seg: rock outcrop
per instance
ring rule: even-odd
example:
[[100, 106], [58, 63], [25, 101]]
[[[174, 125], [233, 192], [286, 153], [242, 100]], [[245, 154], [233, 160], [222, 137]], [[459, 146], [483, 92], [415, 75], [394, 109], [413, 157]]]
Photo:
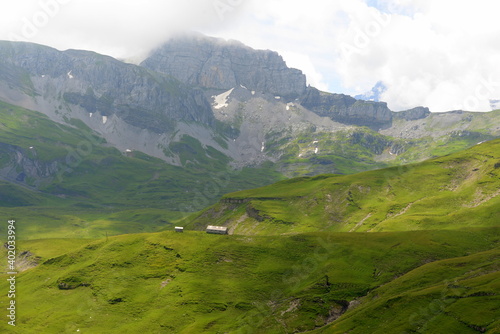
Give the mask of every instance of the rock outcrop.
[[350, 96], [342, 94], [334, 94], [322, 92], [315, 88], [309, 87], [301, 99], [301, 105], [313, 111], [319, 115], [325, 117], [329, 117], [334, 120], [343, 123], [364, 126], [376, 127], [387, 126], [391, 124], [393, 115], [392, 111], [388, 108], [386, 103], [382, 102], [376, 102], [357, 100]]
[[0, 143], [0, 153], [4, 159], [10, 161], [0, 168], [0, 178], [8, 181], [20, 183], [26, 183], [26, 180], [31, 180], [34, 186], [36, 186], [45, 179], [50, 178], [59, 171], [59, 163], [56, 161], [41, 161], [36, 155], [36, 151], [26, 152], [26, 150], [16, 146], [4, 143]]
[[113, 58], [86, 51], [69, 50], [62, 52], [52, 48], [29, 43], [0, 42], [0, 80], [34, 98], [40, 97], [46, 100], [62, 99], [56, 105], [62, 103], [77, 106], [89, 113], [96, 113], [108, 117], [114, 114], [128, 123], [138, 127], [161, 133], [172, 129], [172, 123], [178, 121], [197, 122], [207, 125], [213, 125], [215, 121], [210, 105], [201, 90], [189, 87], [170, 77], [150, 71], [142, 67], [121, 62]]
[[429, 109], [430, 108], [422, 107], [417, 107], [412, 109], [404, 111], [394, 113], [394, 117], [408, 121], [417, 120], [422, 119], [428, 117], [431, 113]]
[[306, 88], [306, 77], [300, 70], [289, 68], [278, 53], [267, 50], [255, 50], [236, 41], [229, 41], [203, 36], [195, 36], [191, 35], [172, 39], [161, 47], [156, 50], [145, 60], [140, 65], [154, 71], [170, 75], [184, 83], [191, 85], [226, 90], [242, 85], [250, 90], [284, 96], [296, 97], [302, 94]]

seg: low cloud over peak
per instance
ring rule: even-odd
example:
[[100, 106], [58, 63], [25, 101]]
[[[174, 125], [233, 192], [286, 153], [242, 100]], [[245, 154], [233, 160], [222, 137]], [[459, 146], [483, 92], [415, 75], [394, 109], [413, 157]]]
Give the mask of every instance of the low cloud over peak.
[[151, 50], [179, 32], [196, 30], [205, 34], [241, 41], [254, 48], [275, 50], [282, 54], [288, 65], [303, 70], [310, 84], [323, 90], [354, 95], [367, 92], [380, 80], [388, 87], [381, 96], [393, 110], [407, 109], [420, 105], [428, 106], [432, 111], [446, 111], [456, 109], [486, 111], [491, 109], [490, 100], [500, 100], [500, 70], [497, 65], [500, 54], [500, 47], [496, 40], [500, 30], [496, 23], [498, 12], [496, 3], [488, 0], [469, 2], [418, 0], [345, 0], [331, 2], [319, 0], [300, 1], [264, 0], [192, 0], [188, 2], [176, 0], [110, 1], [85, 0], [26, 0], [3, 4], [0, 13], [0, 39], [29, 41], [64, 49], [72, 48], [87, 49], [121, 58], [138, 61], [146, 56]]

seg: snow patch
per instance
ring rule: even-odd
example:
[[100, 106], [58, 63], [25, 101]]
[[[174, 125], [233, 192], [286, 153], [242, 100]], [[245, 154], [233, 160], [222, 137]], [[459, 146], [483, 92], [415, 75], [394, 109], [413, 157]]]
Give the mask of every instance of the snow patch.
[[94, 113], [89, 113], [89, 117], [92, 118], [93, 114]]
[[240, 87], [248, 90], [248, 88], [240, 84]]
[[129, 149], [125, 149], [127, 150], [124, 152], [129, 153], [131, 153], [133, 151]]
[[67, 74], [67, 75], [69, 79], [73, 79], [75, 77], [71, 74], [72, 72], [72, 70], [70, 70]]
[[315, 152], [313, 153], [317, 154], [319, 149], [317, 148], [315, 148]]
[[256, 92], [255, 91], [251, 91], [251, 94], [254, 95], [255, 95]]
[[286, 110], [289, 111], [290, 110], [290, 106], [288, 105], [286, 105]]
[[212, 97], [214, 100], [214, 109], [220, 109], [228, 106], [227, 102], [230, 95], [234, 89], [234, 88], [231, 89], [221, 94], [216, 96], [212, 96]]
[[313, 141], [313, 144], [315, 144], [319, 143], [319, 141]]
[[106, 124], [108, 117], [106, 116], [102, 116], [102, 120], [103, 124]]
[[277, 100], [280, 100], [282, 98], [279, 96], [275, 96], [276, 101]]
[[265, 148], [265, 142], [262, 142], [261, 151], [262, 152], [264, 152]]

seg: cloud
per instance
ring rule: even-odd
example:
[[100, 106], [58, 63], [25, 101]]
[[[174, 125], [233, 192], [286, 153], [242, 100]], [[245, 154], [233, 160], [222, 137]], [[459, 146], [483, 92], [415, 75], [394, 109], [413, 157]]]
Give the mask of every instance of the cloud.
[[277, 50], [289, 65], [303, 70], [310, 84], [329, 91], [356, 94], [367, 92], [380, 80], [388, 87], [383, 96], [392, 110], [402, 110], [421, 105], [430, 107], [432, 111], [446, 111], [456, 109], [482, 111], [489, 110], [489, 99], [500, 99], [500, 45], [497, 41], [500, 31], [497, 21], [499, 5], [489, 0], [464, 1], [400, 0], [286, 0], [126, 0], [24, 0], [6, 2], [1, 5], [0, 18], [0, 39], [21, 39], [48, 45], [61, 49], [74, 48], [87, 49], [121, 58], [140, 58], [174, 34], [187, 30], [193, 30], [220, 37], [239, 40], [255, 48]]
[[215, 26], [228, 27], [244, 6], [244, 2], [235, 0], [192, 0], [188, 1], [170, 0], [152, 0], [130, 1], [108, 0], [104, 1], [94, 0], [25, 0], [21, 1], [12, 1], [1, 5], [0, 18], [0, 39], [20, 40], [46, 44], [60, 49], [75, 48], [89, 49], [118, 57], [128, 57], [146, 53], [176, 33], [188, 30], [201, 30]]
[[247, 1], [244, 12], [232, 23], [230, 28], [216, 26], [205, 30], [207, 34], [226, 38], [237, 39], [257, 49], [269, 49], [274, 50], [281, 54], [289, 66], [299, 68], [305, 73], [310, 84], [324, 90], [332, 90], [337, 91], [341, 89], [334, 64], [336, 53], [336, 38], [348, 19], [345, 14], [345, 7], [355, 10], [356, 4], [362, 4], [362, 0], [336, 1], [313, 0], [307, 1], [259, 0]]
[[[469, 2], [435, 1], [423, 1], [383, 1], [389, 10], [393, 10], [390, 21], [378, 34], [369, 35], [367, 28], [370, 23], [365, 14], [364, 26], [349, 30], [346, 36], [349, 45], [353, 46], [352, 52], [338, 58], [337, 67], [342, 80], [348, 88], [362, 92], [369, 90], [370, 85], [382, 80], [388, 88], [382, 97], [393, 110], [402, 110], [421, 105], [429, 106], [432, 111], [447, 111], [457, 109], [477, 111], [491, 111], [489, 100], [500, 97], [500, 71], [495, 64], [495, 59], [500, 59], [500, 51], [492, 36], [498, 36], [500, 29], [495, 23], [496, 6], [488, 1]], [[352, 19], [350, 26], [356, 25]]]

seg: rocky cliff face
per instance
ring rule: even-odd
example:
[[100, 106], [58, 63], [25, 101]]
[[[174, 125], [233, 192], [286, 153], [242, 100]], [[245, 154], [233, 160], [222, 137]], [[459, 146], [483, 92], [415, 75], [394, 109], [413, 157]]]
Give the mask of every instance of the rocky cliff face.
[[187, 84], [203, 87], [227, 90], [241, 85], [253, 91], [293, 97], [301, 95], [306, 89], [306, 79], [300, 70], [288, 68], [280, 55], [272, 51], [255, 50], [238, 42], [232, 41], [228, 42], [223, 40], [201, 36], [189, 36], [171, 40], [155, 51], [141, 65], [151, 70], [170, 75]]
[[8, 163], [3, 165], [0, 169], [0, 178], [5, 180], [14, 181], [20, 183], [25, 183], [28, 181], [33, 186], [37, 186], [45, 179], [50, 178], [58, 172], [59, 164], [57, 161], [45, 162], [39, 160], [36, 155], [36, 151], [26, 152], [26, 150], [16, 146], [3, 143], [0, 143], [0, 153]]
[[430, 116], [431, 112], [430, 112], [429, 108], [423, 107], [417, 107], [412, 109], [405, 111], [398, 112], [394, 114], [395, 118], [403, 119], [407, 121], [417, 120], [425, 118], [429, 116]]
[[126, 64], [110, 57], [100, 55], [92, 52], [71, 50], [63, 52], [36, 44], [1, 42], [0, 47], [0, 80], [12, 87], [12, 82], [25, 93], [39, 99], [51, 100], [61, 98], [63, 103], [79, 107], [90, 114], [97, 113], [105, 117], [116, 115], [134, 126], [158, 132], [172, 131], [172, 123], [176, 121], [194, 121], [213, 126], [214, 120], [210, 106], [201, 91], [187, 87], [176, 80], [134, 65]]
[[383, 126], [387, 126], [391, 124], [393, 115], [392, 111], [388, 108], [386, 103], [382, 102], [376, 102], [356, 100], [353, 97], [342, 94], [333, 94], [321, 92], [315, 88], [309, 87], [301, 99], [301, 105], [324, 117], [328, 117], [335, 121], [348, 124], [379, 127]]

